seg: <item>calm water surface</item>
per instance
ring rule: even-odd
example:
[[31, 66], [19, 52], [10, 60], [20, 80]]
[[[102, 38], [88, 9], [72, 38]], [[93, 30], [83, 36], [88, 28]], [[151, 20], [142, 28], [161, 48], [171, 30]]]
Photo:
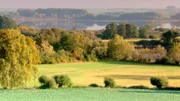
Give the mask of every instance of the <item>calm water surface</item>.
[[[32, 21], [16, 21], [19, 23], [24, 25], [31, 26], [35, 28], [58, 28], [65, 29], [69, 30], [74, 28], [75, 26], [77, 29], [86, 30], [99, 30], [104, 29], [106, 25], [112, 22], [120, 23], [123, 21], [87, 21], [67, 20], [40, 20], [36, 21], [34, 20]], [[155, 28], [172, 28], [170, 27], [175, 26], [180, 27], [180, 21], [128, 21], [128, 23], [130, 23], [134, 24], [139, 27], [142, 26], [149, 24], [150, 24]]]

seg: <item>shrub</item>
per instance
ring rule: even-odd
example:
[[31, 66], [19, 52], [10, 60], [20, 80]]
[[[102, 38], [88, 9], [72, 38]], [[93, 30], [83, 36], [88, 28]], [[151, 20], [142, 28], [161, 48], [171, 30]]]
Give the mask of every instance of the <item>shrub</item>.
[[88, 85], [91, 87], [99, 87], [99, 85], [97, 84], [93, 84], [95, 83]]
[[56, 83], [54, 79], [50, 79], [47, 84], [49, 89], [50, 87], [51, 89], [56, 88]]
[[55, 88], [56, 88], [56, 83], [54, 79], [51, 79], [44, 75], [43, 75], [39, 77], [39, 81], [42, 85], [38, 88], [42, 89]]
[[47, 82], [39, 87], [41, 89], [52, 89], [56, 88], [56, 83], [54, 79], [49, 79]]
[[167, 77], [151, 77], [150, 80], [151, 84], [157, 87], [158, 88], [164, 88], [168, 86], [168, 81]]
[[97, 59], [95, 54], [89, 54], [88, 56], [87, 54], [86, 60], [89, 61], [98, 61], [98, 59]]
[[72, 53], [69, 52], [64, 50], [59, 50], [59, 51], [55, 53], [53, 57], [55, 58], [57, 63], [63, 63], [74, 62], [78, 61], [73, 57]]
[[161, 59], [156, 61], [157, 64], [175, 64], [175, 63], [172, 58], [166, 57], [165, 57]]
[[116, 84], [115, 85], [115, 81], [111, 78], [107, 78], [107, 76], [104, 80], [105, 87], [107, 87], [114, 88]]
[[71, 87], [72, 85], [71, 79], [66, 75], [57, 75], [53, 77], [55, 78], [54, 79], [56, 83], [57, 85], [58, 83], [58, 87], [63, 87], [63, 86], [67, 87]]
[[160, 60], [165, 57], [166, 57], [166, 51], [164, 47], [158, 46], [156, 48], [150, 49], [149, 48], [143, 49], [138, 50], [138, 54], [139, 54], [136, 58], [138, 59], [135, 59], [143, 63], [154, 63], [159, 60]]
[[55, 64], [56, 62], [56, 61], [53, 57], [47, 56], [42, 56], [41, 54], [41, 63], [44, 64]]
[[47, 89], [48, 87], [49, 86], [45, 84], [43, 85], [42, 85], [38, 88], [41, 89]]
[[43, 75], [39, 77], [39, 82], [42, 84], [46, 84], [49, 80], [49, 78], [47, 76]]

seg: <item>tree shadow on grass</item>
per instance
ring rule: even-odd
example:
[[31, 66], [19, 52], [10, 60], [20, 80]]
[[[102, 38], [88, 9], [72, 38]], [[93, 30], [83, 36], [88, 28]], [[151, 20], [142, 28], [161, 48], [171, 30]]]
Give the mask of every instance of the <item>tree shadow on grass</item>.
[[103, 60], [98, 62], [109, 64], [113, 64], [124, 65], [135, 65], [144, 66], [148, 66], [146, 65], [150, 66], [155, 67], [153, 66], [161, 67], [170, 66], [179, 68], [180, 66], [175, 65], [163, 64], [147, 63], [142, 63], [135, 61], [119, 61], [115, 60], [117, 61], [113, 60]]
[[180, 91], [176, 90], [137, 90], [129, 89], [131, 90], [126, 89], [128, 90], [121, 90], [118, 92], [125, 93], [136, 93], [139, 94], [137, 93], [151, 94], [180, 94]]
[[[110, 77], [118, 79], [127, 79], [140, 80], [148, 80], [153, 76], [143, 75], [120, 75], [116, 74], [118, 75], [107, 75], [106, 77]], [[180, 79], [180, 76], [168, 76], [167, 75], [168, 79], [174, 79], [172, 80]], [[103, 77], [105, 76], [95, 76], [98, 77]]]
[[103, 61], [99, 61], [99, 62], [107, 64], [113, 64], [126, 65], [140, 65], [138, 64], [142, 65], [138, 62], [132, 61], [124, 61], [110, 60], [101, 60]]

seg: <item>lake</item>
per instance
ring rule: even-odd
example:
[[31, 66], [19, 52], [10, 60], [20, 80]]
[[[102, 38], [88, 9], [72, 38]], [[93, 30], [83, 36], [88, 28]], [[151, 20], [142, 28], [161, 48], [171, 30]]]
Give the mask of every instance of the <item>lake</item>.
[[[107, 21], [101, 20], [103, 21], [99, 20], [97, 21], [91, 20], [32, 20], [30, 21], [16, 21], [20, 24], [30, 26], [36, 28], [58, 28], [65, 29], [69, 30], [74, 28], [75, 27], [76, 29], [85, 30], [99, 30], [104, 29], [106, 25], [112, 22], [122, 23], [121, 22], [123, 21], [109, 21], [105, 20]], [[151, 20], [153, 21], [128, 21], [128, 23], [134, 24], [139, 27], [142, 26], [149, 24], [153, 26], [155, 28], [172, 28], [170, 27], [175, 26], [180, 27], [180, 21], [155, 21]]]

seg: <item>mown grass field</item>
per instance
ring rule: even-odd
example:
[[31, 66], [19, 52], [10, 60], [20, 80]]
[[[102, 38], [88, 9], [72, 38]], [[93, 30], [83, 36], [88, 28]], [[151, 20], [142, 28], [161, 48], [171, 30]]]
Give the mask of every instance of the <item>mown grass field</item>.
[[37, 90], [0, 90], [0, 101], [180, 101], [180, 92], [178, 91], [157, 90], [149, 90], [129, 89], [118, 89], [98, 88], [67, 88], [65, 89], [57, 89]]
[[[138, 38], [132, 38], [128, 39], [125, 39], [125, 41], [132, 42], [136, 42], [144, 40], [150, 41], [151, 40], [160, 40], [158, 39], [150, 39]], [[108, 40], [101, 40], [105, 43], [108, 43], [110, 41]], [[180, 37], [179, 36], [179, 38], [180, 38]]]
[[[130, 62], [126, 62], [108, 61], [101, 61], [103, 62], [99, 62], [79, 63], [64, 64], [44, 65], [37, 65], [38, 69], [39, 67], [39, 72], [38, 76], [42, 75], [46, 75], [51, 76], [58, 74], [66, 74], [70, 76], [74, 85], [84, 86], [88, 86], [90, 84], [95, 83], [99, 85], [104, 86], [103, 82], [104, 78], [105, 77], [109, 77], [113, 78], [118, 86], [123, 86], [127, 87], [137, 85], [142, 85], [150, 87], [154, 87], [150, 84], [149, 80], [151, 76], [167, 76], [169, 79], [169, 86], [175, 86], [180, 87], [180, 66], [174, 66], [146, 64], [142, 64]], [[29, 84], [28, 86], [39, 86], [39, 84], [37, 80], [36, 81]]]

